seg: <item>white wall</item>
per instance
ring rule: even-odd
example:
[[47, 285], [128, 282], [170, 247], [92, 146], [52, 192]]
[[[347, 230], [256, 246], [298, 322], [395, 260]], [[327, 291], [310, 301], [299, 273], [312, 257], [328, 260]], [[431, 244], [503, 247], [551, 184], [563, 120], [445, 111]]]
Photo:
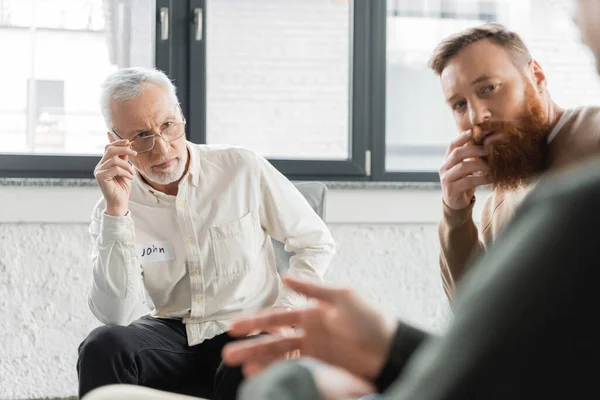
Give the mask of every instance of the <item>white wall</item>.
[[[0, 325], [0, 399], [15, 399], [75, 395], [77, 386], [76, 368], [77, 346], [98, 323], [87, 309], [86, 290], [90, 277], [89, 255], [91, 246], [87, 233], [87, 220], [98, 195], [97, 189], [92, 187], [32, 187], [0, 186], [0, 308], [2, 312]], [[437, 263], [438, 244], [435, 224], [439, 215], [439, 190], [346, 190], [332, 189], [329, 195], [327, 214], [330, 228], [338, 246], [338, 252], [326, 277], [328, 282], [355, 287], [360, 293], [373, 301], [382, 311], [405, 319], [421, 327], [440, 332], [444, 327], [450, 315], [439, 277]]]

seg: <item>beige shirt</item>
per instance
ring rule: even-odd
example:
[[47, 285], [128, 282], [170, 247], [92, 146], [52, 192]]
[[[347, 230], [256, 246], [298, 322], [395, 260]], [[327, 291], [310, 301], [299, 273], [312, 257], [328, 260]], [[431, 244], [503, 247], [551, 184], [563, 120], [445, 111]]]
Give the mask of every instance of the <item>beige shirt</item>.
[[[443, 205], [443, 216], [439, 223], [440, 253], [439, 260], [444, 289], [450, 298], [453, 294], [456, 284], [465, 273], [470, 262], [490, 245], [503, 230], [505, 226], [513, 217], [518, 207], [538, 180], [532, 178], [532, 184], [510, 192], [495, 190], [486, 199], [482, 210], [480, 231], [474, 223], [472, 216], [473, 204], [462, 210], [455, 210]], [[547, 175], [600, 155], [600, 107], [581, 107], [576, 109], [566, 110], [548, 137], [549, 149]]]
[[305, 302], [302, 297], [284, 288], [277, 272], [272, 246], [271, 237], [285, 243], [286, 251], [296, 251], [290, 262], [289, 274], [301, 278], [321, 280], [334, 254], [334, 242], [326, 226], [295, 187], [263, 158], [246, 149], [221, 146], [204, 146], [188, 143], [190, 159], [189, 170], [180, 183], [178, 195], [170, 196], [155, 190], [136, 176], [131, 190], [128, 216], [112, 217], [103, 213], [105, 202], [102, 198], [94, 210], [90, 230], [93, 241], [93, 276], [89, 296], [90, 309], [102, 323], [126, 325], [149, 311], [156, 317], [181, 318], [186, 325], [189, 345], [195, 345], [226, 331], [232, 318], [247, 312], [270, 306], [299, 307]]

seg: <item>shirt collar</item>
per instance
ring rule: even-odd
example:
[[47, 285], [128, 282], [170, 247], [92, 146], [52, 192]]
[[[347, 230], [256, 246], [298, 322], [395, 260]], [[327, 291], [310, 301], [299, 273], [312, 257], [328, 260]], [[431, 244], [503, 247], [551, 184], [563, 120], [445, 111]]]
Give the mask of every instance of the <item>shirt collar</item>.
[[187, 175], [189, 175], [191, 182], [193, 186], [197, 187], [198, 185], [200, 170], [200, 165], [199, 155], [196, 146], [193, 146], [190, 142], [186, 142], [187, 148], [188, 149], [189, 163], [188, 170], [184, 179], [187, 179]]
[[565, 109], [561, 117], [547, 138], [547, 143], [549, 144], [552, 142], [562, 129], [566, 123], [571, 117], [574, 111], [573, 109]]

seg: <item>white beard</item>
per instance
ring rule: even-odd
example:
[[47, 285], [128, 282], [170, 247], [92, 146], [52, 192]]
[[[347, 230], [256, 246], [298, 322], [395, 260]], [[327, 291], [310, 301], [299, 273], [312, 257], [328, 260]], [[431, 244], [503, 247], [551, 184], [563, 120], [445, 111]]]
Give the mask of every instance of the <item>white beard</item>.
[[141, 172], [145, 179], [159, 185], [167, 185], [171, 183], [175, 182], [181, 179], [185, 171], [185, 167], [187, 163], [187, 160], [182, 160], [186, 162], [183, 162], [179, 158], [177, 165], [171, 168], [157, 172], [151, 170], [147, 172]]

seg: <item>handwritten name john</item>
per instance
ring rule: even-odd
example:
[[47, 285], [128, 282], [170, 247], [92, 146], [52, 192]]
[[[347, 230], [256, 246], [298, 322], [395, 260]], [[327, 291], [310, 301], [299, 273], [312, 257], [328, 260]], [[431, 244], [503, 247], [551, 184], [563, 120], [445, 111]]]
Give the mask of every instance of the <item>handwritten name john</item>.
[[161, 247], [158, 247], [154, 245], [151, 246], [153, 247], [149, 247], [142, 249], [142, 257], [153, 254], [157, 253], [160, 254], [164, 254], [165, 252], [165, 248]]

